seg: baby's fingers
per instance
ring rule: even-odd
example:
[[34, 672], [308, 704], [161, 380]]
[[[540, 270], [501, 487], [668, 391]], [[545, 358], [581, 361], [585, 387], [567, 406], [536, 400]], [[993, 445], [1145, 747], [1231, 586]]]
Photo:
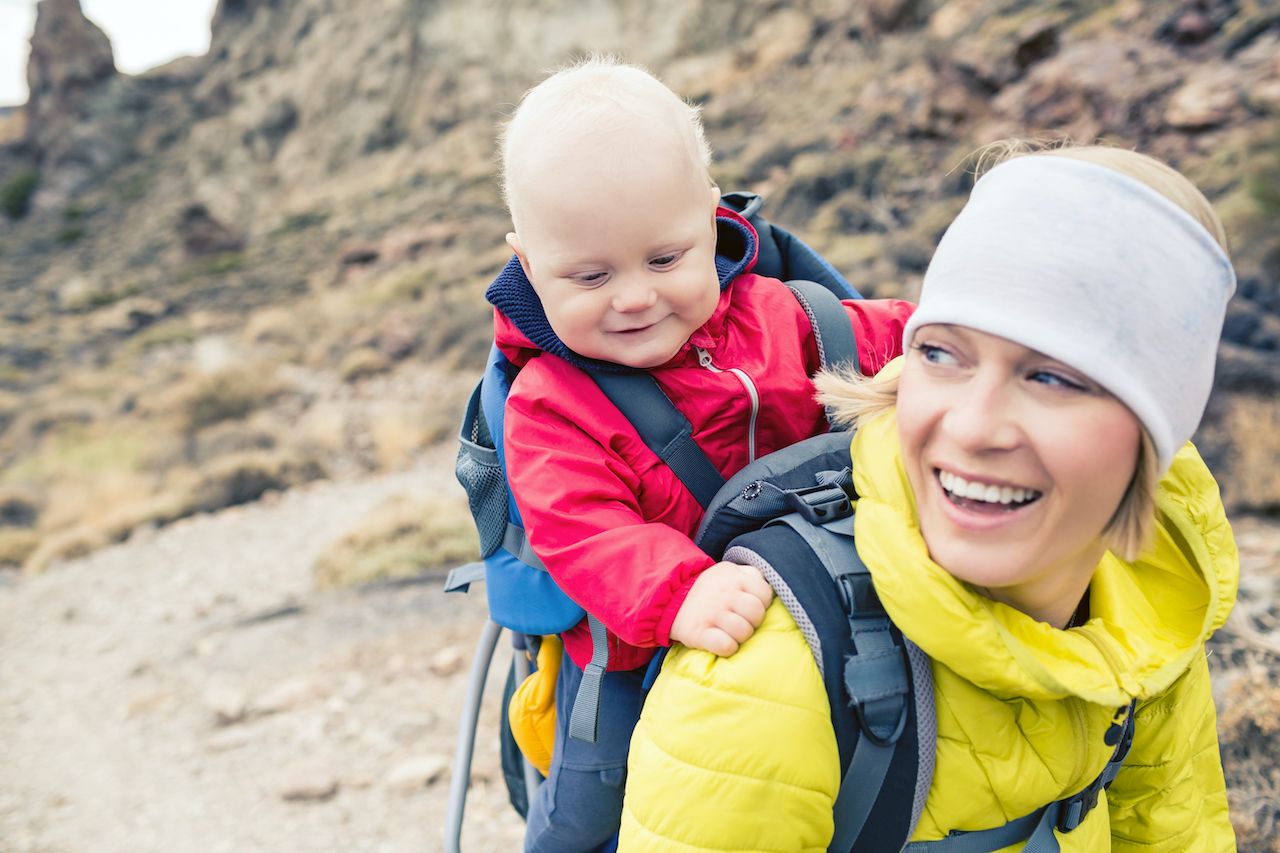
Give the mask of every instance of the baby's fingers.
[[734, 640], [737, 645], [744, 642], [754, 633], [755, 625], [742, 615], [732, 611], [723, 611], [716, 619], [715, 627], [722, 631]]
[[731, 610], [743, 618], [754, 628], [759, 626], [763, 621], [767, 607], [767, 602], [762, 601], [754, 592], [744, 592], [735, 596], [731, 604]]
[[725, 631], [717, 627], [709, 627], [701, 631], [699, 647], [720, 657], [730, 657], [739, 649], [739, 643]]
[[772, 601], [774, 593], [772, 588], [759, 570], [752, 566], [740, 565], [743, 583], [742, 588], [756, 598], [766, 607]]

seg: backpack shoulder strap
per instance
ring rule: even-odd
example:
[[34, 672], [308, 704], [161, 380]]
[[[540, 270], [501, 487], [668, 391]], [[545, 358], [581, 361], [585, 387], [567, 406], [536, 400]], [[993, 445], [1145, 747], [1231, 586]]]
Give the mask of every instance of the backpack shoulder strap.
[[847, 363], [856, 371], [858, 367], [857, 339], [848, 315], [839, 298], [827, 288], [815, 282], [804, 280], [793, 280], [786, 283], [808, 317], [814, 332], [822, 368], [830, 368], [842, 363]]
[[[652, 377], [643, 373], [611, 373], [593, 370], [588, 373], [612, 404], [627, 418], [645, 444], [665, 463], [705, 510], [724, 482], [724, 478], [692, 439], [692, 426]], [[584, 671], [570, 719], [569, 735], [590, 743], [595, 743], [599, 713], [599, 694], [609, 658], [606, 628], [595, 616], [587, 614], [592, 640], [592, 656]]]
[[724, 482], [724, 478], [692, 439], [692, 426], [686, 417], [670, 400], [651, 376], [643, 373], [610, 373], [592, 370], [589, 374], [609, 400], [635, 428], [643, 442], [669, 467], [705, 509]]

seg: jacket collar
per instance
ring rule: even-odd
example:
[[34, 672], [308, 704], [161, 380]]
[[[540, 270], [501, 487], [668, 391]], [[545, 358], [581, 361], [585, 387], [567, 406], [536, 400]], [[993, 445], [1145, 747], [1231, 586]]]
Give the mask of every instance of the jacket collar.
[[[1215, 481], [1191, 444], [1182, 448], [1157, 492], [1158, 525], [1154, 543], [1132, 564], [1105, 553], [1090, 584], [1090, 620], [1083, 626], [1065, 632], [979, 594], [931, 560], [920, 532], [914, 501], [901, 458], [895, 413], [891, 412], [859, 428], [850, 448], [858, 500], [855, 524], [858, 551], [868, 566], [883, 606], [902, 632], [934, 659], [976, 685], [1002, 697], [1058, 699], [1068, 696], [1117, 707], [1162, 692], [1184, 672], [1212, 632], [1224, 623], [1234, 600], [1239, 570], [1237, 554]], [[901, 360], [885, 369], [900, 369]]]
[[[559, 356], [581, 368], [617, 372], [630, 372], [632, 368], [578, 355], [560, 340], [548, 322], [541, 302], [517, 259], [514, 255], [486, 290], [486, 298], [501, 316], [495, 317], [495, 339], [513, 363], [522, 364], [539, 351]], [[712, 318], [690, 337], [695, 345], [706, 346], [717, 336], [729, 304], [728, 284], [751, 268], [756, 261], [758, 240], [755, 230], [743, 217], [731, 210], [721, 207], [716, 214], [717, 236], [715, 264], [722, 293]], [[687, 345], [677, 356], [685, 352]]]

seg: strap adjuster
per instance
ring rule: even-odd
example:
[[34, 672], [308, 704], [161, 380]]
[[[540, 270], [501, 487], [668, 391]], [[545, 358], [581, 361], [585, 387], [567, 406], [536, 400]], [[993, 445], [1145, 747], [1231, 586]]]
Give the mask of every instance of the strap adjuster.
[[852, 515], [852, 507], [849, 497], [839, 486], [830, 484], [820, 484], [800, 489], [787, 491], [784, 496], [788, 505], [812, 524], [822, 525]]

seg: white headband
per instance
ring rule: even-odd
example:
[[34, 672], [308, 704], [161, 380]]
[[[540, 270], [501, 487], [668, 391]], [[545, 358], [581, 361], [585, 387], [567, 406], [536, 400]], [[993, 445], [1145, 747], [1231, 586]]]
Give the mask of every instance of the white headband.
[[978, 181], [967, 204], [945, 233], [926, 272], [919, 307], [904, 329], [904, 344], [909, 346], [918, 327], [935, 323], [960, 325], [1008, 339], [1078, 369], [1126, 404], [1152, 436], [1162, 473], [1198, 425], [1209, 396], [1226, 304], [1236, 286], [1229, 258], [1204, 227], [1179, 206], [1141, 182], [1109, 168], [1065, 156], [1035, 155], [1016, 158], [995, 167]]

